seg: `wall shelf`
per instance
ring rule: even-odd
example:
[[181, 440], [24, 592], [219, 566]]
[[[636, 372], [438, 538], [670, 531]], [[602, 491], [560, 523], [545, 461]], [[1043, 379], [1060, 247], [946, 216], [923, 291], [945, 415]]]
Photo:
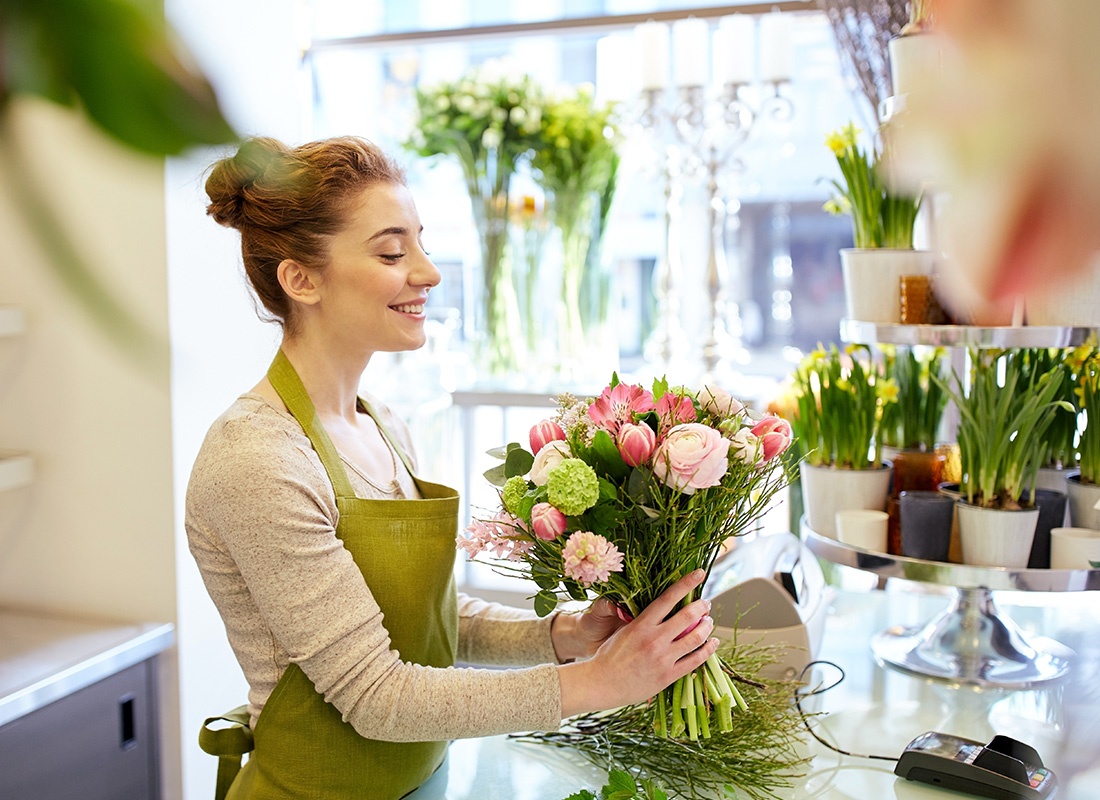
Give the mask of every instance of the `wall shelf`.
[[26, 453], [10, 451], [0, 451], [0, 491], [12, 490], [29, 485], [34, 479], [34, 462], [32, 457]]
[[0, 337], [7, 337], [18, 336], [24, 333], [26, 328], [26, 319], [25, 312], [21, 308], [10, 306], [0, 306]]
[[960, 325], [911, 325], [876, 323], [845, 318], [840, 321], [840, 337], [844, 342], [866, 344], [877, 343], [909, 346], [970, 347], [983, 348], [1074, 347], [1084, 344], [1097, 333], [1097, 329], [1088, 327], [1028, 326], [985, 327]]

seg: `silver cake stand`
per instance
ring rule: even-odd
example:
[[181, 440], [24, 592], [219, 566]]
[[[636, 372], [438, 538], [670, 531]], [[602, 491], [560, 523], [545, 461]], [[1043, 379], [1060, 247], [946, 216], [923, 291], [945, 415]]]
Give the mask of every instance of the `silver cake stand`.
[[907, 673], [958, 684], [1024, 690], [1064, 677], [1075, 654], [1069, 647], [1046, 637], [1025, 635], [1008, 616], [998, 609], [991, 594], [996, 590], [1058, 592], [1100, 590], [1100, 570], [1016, 569], [977, 566], [931, 561], [873, 552], [850, 546], [809, 529], [803, 521], [802, 530], [804, 542], [815, 555], [828, 561], [883, 576], [947, 586], [953, 590], [952, 601], [946, 609], [921, 626], [893, 626], [873, 636], [871, 648], [877, 662]]

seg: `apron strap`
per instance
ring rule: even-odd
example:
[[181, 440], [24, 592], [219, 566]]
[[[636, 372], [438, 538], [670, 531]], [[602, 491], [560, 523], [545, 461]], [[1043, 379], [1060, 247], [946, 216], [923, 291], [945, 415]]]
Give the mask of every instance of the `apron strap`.
[[380, 417], [366, 400], [360, 397], [357, 401], [363, 410], [371, 416], [383, 437], [384, 437], [388, 444], [401, 460], [410, 475], [415, 478], [415, 472], [411, 460], [403, 448], [399, 446], [397, 440], [389, 429], [380, 421]]
[[313, 445], [333, 486], [336, 497], [354, 497], [355, 493], [335, 447], [319, 420], [314, 406], [297, 373], [280, 348], [266, 374], [273, 387], [288, 409], [302, 426]]
[[[254, 746], [248, 706], [242, 705], [222, 715], [207, 718], [204, 722], [199, 734], [199, 745], [204, 752], [218, 757], [215, 800], [224, 800], [234, 780], [241, 769], [243, 755], [253, 750]], [[229, 727], [215, 729], [208, 726], [218, 721], [231, 723]]]

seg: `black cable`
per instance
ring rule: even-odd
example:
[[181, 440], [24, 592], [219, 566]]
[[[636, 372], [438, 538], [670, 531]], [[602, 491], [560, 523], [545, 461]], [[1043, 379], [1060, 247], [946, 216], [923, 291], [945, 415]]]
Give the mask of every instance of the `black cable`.
[[846, 677], [844, 670], [834, 662], [823, 660], [814, 660], [805, 665], [799, 677], [800, 682], [804, 682], [807, 670], [817, 665], [833, 667], [839, 673], [839, 677], [830, 684], [824, 687], [820, 686], [806, 691], [801, 690], [795, 691], [796, 707], [807, 730], [820, 744], [840, 754], [853, 757], [898, 762], [900, 757], [853, 753], [838, 747], [822, 739], [810, 725], [808, 718], [801, 705], [801, 698], [823, 694], [839, 685]]

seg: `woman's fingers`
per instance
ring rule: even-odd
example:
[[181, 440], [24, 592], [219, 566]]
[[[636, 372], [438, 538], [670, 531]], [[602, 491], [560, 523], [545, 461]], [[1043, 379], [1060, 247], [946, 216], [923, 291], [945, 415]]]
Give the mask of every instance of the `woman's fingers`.
[[666, 590], [644, 610], [639, 614], [639, 619], [645, 619], [657, 624], [666, 619], [676, 607], [690, 592], [701, 584], [705, 577], [705, 572], [699, 568], [680, 579]]

